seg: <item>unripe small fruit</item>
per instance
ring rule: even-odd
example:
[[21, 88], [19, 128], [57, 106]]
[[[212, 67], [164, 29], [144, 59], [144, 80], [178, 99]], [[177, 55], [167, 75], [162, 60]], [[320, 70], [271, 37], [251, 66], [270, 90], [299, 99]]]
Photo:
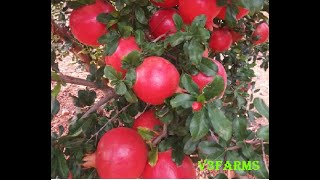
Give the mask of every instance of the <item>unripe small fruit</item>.
[[192, 105], [192, 110], [196, 112], [201, 110], [202, 108], [202, 103], [200, 102], [193, 102]]

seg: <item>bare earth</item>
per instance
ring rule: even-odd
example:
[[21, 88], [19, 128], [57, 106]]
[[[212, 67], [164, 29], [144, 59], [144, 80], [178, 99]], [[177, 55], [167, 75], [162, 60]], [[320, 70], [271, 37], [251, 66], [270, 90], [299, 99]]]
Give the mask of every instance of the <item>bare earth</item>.
[[[60, 103], [60, 110], [58, 114], [54, 118], [51, 124], [51, 131], [58, 131], [58, 126], [61, 125], [66, 129], [68, 128], [68, 120], [72, 118], [76, 114], [77, 108], [73, 104], [72, 97], [71, 99], [70, 95], [77, 96], [77, 92], [81, 89], [85, 89], [84, 86], [75, 85], [71, 84], [67, 84], [66, 86], [62, 86], [61, 90], [58, 96], [58, 100]], [[269, 70], [265, 71], [259, 67], [259, 64], [254, 68], [256, 76], [254, 79], [256, 83], [255, 89], [260, 89], [259, 93], [255, 93], [255, 97], [261, 97], [269, 107]], [[73, 62], [71, 57], [66, 57], [63, 61], [59, 62], [59, 68], [62, 73], [70, 76], [77, 77], [85, 79], [87, 77], [88, 73], [82, 70], [77, 63]], [[197, 177], [200, 179], [206, 179], [210, 176], [214, 176], [220, 172], [216, 171], [210, 171], [208, 170], [200, 171], [197, 164], [194, 165], [197, 169]], [[269, 122], [264, 118], [258, 118], [252, 128], [257, 128], [261, 125], [265, 125]], [[225, 171], [225, 172], [229, 179], [236, 177], [235, 173], [232, 171]], [[97, 97], [96, 102], [103, 97], [103, 93], [97, 89]], [[250, 175], [243, 177], [237, 177], [240, 178], [247, 178], [251, 179], [256, 178]], [[55, 83], [51, 83], [51, 86], [54, 87]], [[267, 160], [269, 159], [267, 156]]]

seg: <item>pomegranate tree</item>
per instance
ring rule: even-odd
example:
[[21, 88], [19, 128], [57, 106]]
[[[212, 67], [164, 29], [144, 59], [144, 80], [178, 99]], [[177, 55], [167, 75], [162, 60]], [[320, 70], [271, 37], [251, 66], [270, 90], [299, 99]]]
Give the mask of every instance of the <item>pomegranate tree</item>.
[[70, 28], [72, 33], [77, 40], [86, 45], [93, 46], [97, 46], [99, 45], [98, 40], [98, 38], [108, 32], [105, 25], [101, 23], [96, 20], [97, 16], [102, 13], [110, 13], [114, 11], [115, 9], [111, 4], [103, 0], [96, 0], [95, 4], [86, 5], [72, 11], [70, 17]]
[[[51, 179], [72, 178], [81, 179], [116, 178], [122, 179], [153, 178], [197, 178], [196, 168], [200, 172], [209, 168], [206, 159], [229, 162], [240, 161], [249, 162], [258, 162], [260, 170], [235, 170], [236, 178], [249, 174], [259, 179], [268, 179], [268, 164], [265, 160], [269, 154], [269, 128], [267, 124], [269, 117], [268, 107], [259, 96], [260, 91], [254, 80], [260, 78], [253, 67], [267, 70], [269, 66], [268, 12], [262, 12], [267, 10], [268, 0], [248, 0], [242, 1], [208, 0], [52, 0], [51, 35], [51, 121]], [[70, 57], [78, 64], [73, 72], [63, 71], [63, 66]], [[67, 84], [80, 85], [78, 91], [72, 91], [71, 95], [65, 98], [67, 88], [60, 88]], [[69, 110], [61, 100], [69, 99], [76, 108], [75, 111]], [[266, 125], [252, 126], [257, 118], [265, 118]], [[209, 174], [214, 178], [221, 178], [224, 174]], [[80, 71], [87, 71], [80, 74], [76, 74]]]

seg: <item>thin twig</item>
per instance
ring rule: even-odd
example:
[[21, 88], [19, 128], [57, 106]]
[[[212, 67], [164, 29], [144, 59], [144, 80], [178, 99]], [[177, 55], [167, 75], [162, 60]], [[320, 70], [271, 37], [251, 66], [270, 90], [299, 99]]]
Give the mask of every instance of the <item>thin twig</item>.
[[219, 141], [217, 137], [216, 137], [211, 129], [209, 129], [209, 130], [211, 134], [211, 136], [215, 142], [216, 141], [219, 145]]
[[112, 93], [108, 93], [110, 94], [106, 94], [106, 96], [101, 99], [95, 104], [92, 106], [91, 107], [79, 120], [82, 119], [87, 118], [90, 114], [94, 112], [100, 107], [106, 103], [111, 99], [114, 97]]
[[151, 104], [147, 104], [143, 111], [137, 114], [134, 118], [135, 119], [136, 119], [143, 114], [150, 105]]
[[261, 140], [262, 150], [263, 155], [263, 159], [266, 169], [269, 175], [269, 171], [266, 160], [266, 156], [263, 143], [263, 140]]
[[110, 119], [94, 134], [88, 139], [86, 143], [88, 143], [93, 137], [98, 135], [107, 125], [109, 123], [115, 120], [116, 120], [117, 116], [129, 107], [132, 103], [130, 103], [124, 107], [119, 111]]
[[162, 38], [166, 36], [167, 36], [168, 32], [166, 33], [165, 33], [159, 36], [155, 39], [152, 41], [154, 43], [158, 41]]
[[165, 122], [163, 126], [163, 131], [162, 132], [152, 143], [153, 145], [157, 145], [161, 140], [163, 138], [167, 136], [167, 125]]

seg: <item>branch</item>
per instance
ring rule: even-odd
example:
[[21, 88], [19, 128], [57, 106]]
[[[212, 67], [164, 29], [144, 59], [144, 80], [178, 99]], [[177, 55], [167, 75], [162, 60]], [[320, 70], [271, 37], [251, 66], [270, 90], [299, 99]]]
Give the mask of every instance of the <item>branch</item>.
[[209, 130], [211, 134], [212, 139], [218, 143], [219, 145], [219, 141], [217, 137], [216, 137], [211, 129], [209, 129]]
[[67, 41], [72, 43], [72, 45], [70, 49], [70, 51], [84, 63], [86, 71], [89, 71], [90, 67], [91, 57], [87, 54], [82, 53], [83, 48], [79, 45], [77, 44], [75, 40], [70, 33], [66, 27], [62, 27], [55, 23], [53, 17], [51, 17], [51, 29], [52, 33], [58, 35], [63, 41], [67, 42]]
[[[259, 140], [251, 141], [253, 140], [246, 140], [243, 142], [250, 144], [251, 144], [255, 146], [256, 145], [260, 145], [261, 143], [261, 141]], [[234, 150], [241, 149], [241, 147], [237, 145], [235, 146], [234, 146], [226, 148], [227, 152], [229, 150]], [[263, 142], [263, 144], [268, 144], [268, 142]]]
[[[66, 75], [64, 75], [61, 73], [59, 73], [60, 78], [63, 82], [68, 83], [79, 85], [87, 86], [88, 87], [100, 89], [101, 88], [98, 88], [94, 82], [88, 81], [84, 79], [79, 78]], [[51, 79], [54, 81], [56, 80]]]
[[164, 124], [162, 133], [151, 143], [154, 145], [158, 144], [161, 140], [163, 138], [167, 136], [167, 125], [165, 122]]
[[117, 116], [129, 107], [132, 103], [130, 103], [124, 107], [119, 111], [110, 119], [94, 134], [88, 139], [86, 143], [88, 143], [91, 139], [99, 134], [107, 125], [109, 123], [115, 120], [116, 120]]
[[263, 143], [263, 140], [261, 140], [262, 150], [263, 155], [263, 159], [266, 169], [269, 175], [269, 171], [266, 161], [266, 156]]
[[152, 41], [154, 43], [158, 41], [162, 38], [168, 35], [169, 31], [159, 36], [155, 39]]

